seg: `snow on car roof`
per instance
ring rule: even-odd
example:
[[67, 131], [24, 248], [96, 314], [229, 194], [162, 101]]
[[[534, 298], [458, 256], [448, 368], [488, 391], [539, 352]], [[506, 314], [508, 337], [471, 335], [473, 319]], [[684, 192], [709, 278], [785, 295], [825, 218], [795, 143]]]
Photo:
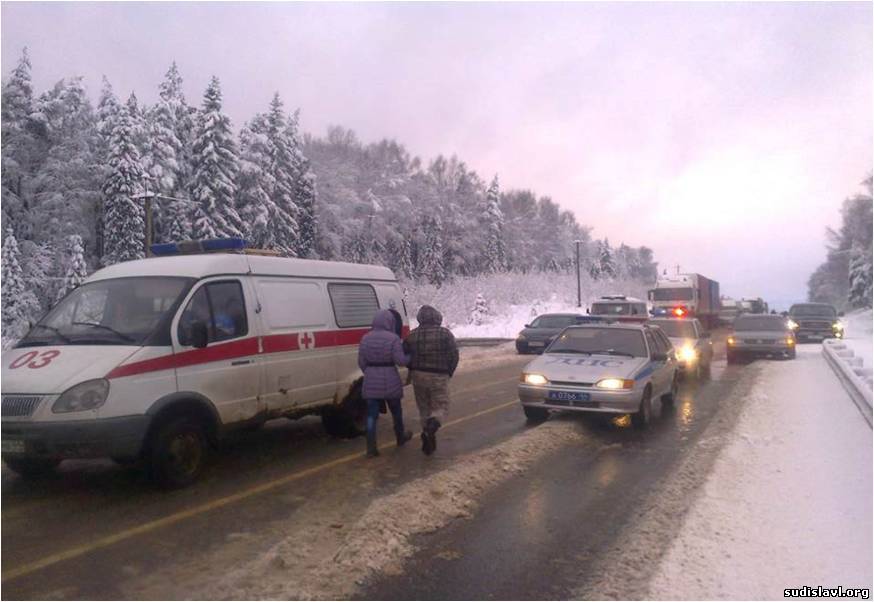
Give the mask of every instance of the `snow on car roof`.
[[215, 253], [161, 257], [155, 257], [118, 263], [97, 271], [88, 278], [86, 282], [116, 278], [138, 276], [179, 276], [199, 278], [223, 274], [248, 274], [335, 278], [390, 281], [397, 281], [391, 269], [381, 266], [314, 260], [225, 253]]

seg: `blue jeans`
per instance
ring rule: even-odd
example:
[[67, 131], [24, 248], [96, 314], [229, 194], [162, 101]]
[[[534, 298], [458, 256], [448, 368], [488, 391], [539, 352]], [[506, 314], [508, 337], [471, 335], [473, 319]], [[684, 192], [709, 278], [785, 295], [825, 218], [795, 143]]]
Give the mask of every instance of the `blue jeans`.
[[[367, 399], [367, 414], [366, 427], [368, 437], [375, 437], [377, 421], [380, 413], [381, 399]], [[400, 399], [387, 399], [384, 400], [392, 415], [394, 430], [396, 436], [402, 436], [404, 432], [403, 413], [402, 407]]]

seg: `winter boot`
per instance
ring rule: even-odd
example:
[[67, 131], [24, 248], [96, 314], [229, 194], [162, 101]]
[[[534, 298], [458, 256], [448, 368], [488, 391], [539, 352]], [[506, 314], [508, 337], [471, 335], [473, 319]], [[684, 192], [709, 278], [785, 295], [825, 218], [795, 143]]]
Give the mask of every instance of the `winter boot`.
[[440, 426], [440, 422], [435, 418], [432, 417], [427, 419], [421, 436], [422, 442], [422, 451], [427, 455], [433, 454], [436, 449], [436, 433]]
[[411, 431], [403, 430], [405, 431], [397, 431], [396, 436], [397, 446], [400, 447], [410, 440], [411, 440], [413, 435]]
[[366, 437], [367, 441], [367, 449], [366, 456], [370, 458], [371, 457], [376, 457], [380, 455], [377, 444], [376, 436], [376, 432], [368, 432]]

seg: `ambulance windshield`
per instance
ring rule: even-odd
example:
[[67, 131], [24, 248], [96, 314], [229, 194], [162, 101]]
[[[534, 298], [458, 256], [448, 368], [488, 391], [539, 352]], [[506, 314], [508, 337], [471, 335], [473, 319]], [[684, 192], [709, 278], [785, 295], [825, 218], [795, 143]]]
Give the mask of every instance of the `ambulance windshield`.
[[169, 322], [172, 318], [172, 311], [177, 307], [181, 297], [192, 285], [194, 279], [177, 277], [132, 277], [96, 281], [82, 285], [62, 299], [44, 318], [34, 325], [26, 337], [19, 342], [17, 347], [56, 345], [146, 345], [161, 325], [161, 333], [166, 330], [166, 337], [156, 336], [158, 340], [151, 344], [169, 344]]

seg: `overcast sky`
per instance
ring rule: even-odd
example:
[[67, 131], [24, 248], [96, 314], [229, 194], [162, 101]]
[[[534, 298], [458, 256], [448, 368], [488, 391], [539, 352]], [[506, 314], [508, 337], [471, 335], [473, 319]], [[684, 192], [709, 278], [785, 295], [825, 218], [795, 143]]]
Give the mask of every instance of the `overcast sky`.
[[5, 78], [25, 45], [31, 53], [35, 86], [40, 92], [62, 77], [82, 74], [95, 100], [104, 73], [121, 97], [135, 90], [140, 100], [151, 103], [170, 61], [178, 61], [189, 100], [197, 104], [211, 74], [222, 79], [226, 110], [238, 128], [278, 90], [289, 107], [301, 107], [303, 129], [321, 135], [330, 123], [351, 127], [364, 142], [395, 137], [421, 158], [457, 154], [486, 179], [498, 172], [504, 188], [526, 187], [553, 198], [610, 242], [652, 246], [662, 266], [677, 265], [721, 281], [724, 295], [761, 296], [780, 305], [805, 296], [807, 276], [824, 258], [824, 225], [839, 223], [840, 201], [856, 192], [872, 165], [872, 3], [706, 3], [459, 4], [2, 3], [2, 69]]

